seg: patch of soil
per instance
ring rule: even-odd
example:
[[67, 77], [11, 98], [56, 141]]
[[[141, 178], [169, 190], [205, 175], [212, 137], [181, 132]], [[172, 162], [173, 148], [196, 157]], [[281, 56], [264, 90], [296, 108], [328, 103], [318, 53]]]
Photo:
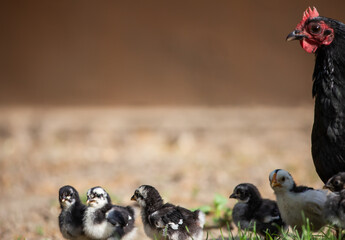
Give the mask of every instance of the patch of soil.
[[[114, 203], [126, 205], [131, 203], [130, 198], [136, 188], [142, 184], [150, 184], [157, 188], [165, 200], [189, 208], [210, 204], [216, 192], [227, 197], [236, 185], [242, 182], [250, 182], [256, 184], [264, 197], [275, 199], [268, 182], [268, 174], [277, 167], [290, 171], [297, 183], [319, 188], [323, 186], [315, 172], [310, 153], [310, 136], [313, 118], [313, 108], [308, 106], [299, 108], [150, 108], [51, 108], [47, 109], [25, 108], [2, 108], [0, 112], [0, 239], [61, 239], [57, 221], [59, 213], [58, 189], [68, 183], [76, 188], [81, 196], [85, 196], [87, 189], [100, 184], [111, 194]], [[138, 239], [146, 239], [139, 219], [138, 223], [139, 233]], [[229, 208], [236, 203], [229, 199]]]

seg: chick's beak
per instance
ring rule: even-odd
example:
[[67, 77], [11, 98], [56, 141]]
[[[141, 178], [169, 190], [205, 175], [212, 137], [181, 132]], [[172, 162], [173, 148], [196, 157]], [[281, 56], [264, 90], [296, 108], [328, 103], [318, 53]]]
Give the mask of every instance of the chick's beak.
[[137, 198], [134, 194], [131, 198], [132, 201], [136, 201], [137, 199]]
[[236, 198], [237, 197], [235, 193], [233, 193], [228, 197], [231, 198]]
[[276, 176], [277, 178], [277, 173], [274, 173], [274, 174], [271, 181], [271, 185], [272, 189], [274, 187], [281, 187], [281, 184], [278, 182]]
[[323, 187], [323, 189], [327, 189], [331, 191], [333, 191], [334, 190], [332, 186], [328, 181]]
[[286, 41], [301, 40], [308, 37], [306, 36], [308, 35], [301, 34], [304, 33], [299, 30], [295, 30], [289, 34], [286, 38]]

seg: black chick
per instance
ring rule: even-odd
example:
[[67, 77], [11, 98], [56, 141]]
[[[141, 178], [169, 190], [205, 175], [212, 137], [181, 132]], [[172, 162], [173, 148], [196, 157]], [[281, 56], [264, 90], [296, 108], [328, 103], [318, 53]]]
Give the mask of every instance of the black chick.
[[330, 178], [324, 186], [324, 188], [326, 188], [333, 192], [339, 192], [344, 189], [345, 189], [345, 172], [341, 172], [337, 174]]
[[340, 192], [336, 192], [328, 194], [327, 197], [324, 208], [324, 216], [328, 223], [340, 228], [344, 229], [345, 227], [345, 190], [341, 190]]
[[272, 200], [262, 198], [260, 193], [254, 184], [247, 183], [243, 183], [236, 186], [233, 192], [229, 198], [233, 198], [238, 200], [233, 209], [232, 216], [234, 223], [242, 229], [247, 229], [253, 232], [255, 226], [257, 232], [265, 236], [266, 232], [272, 235], [276, 235], [280, 232], [280, 228], [284, 228], [285, 225], [282, 219], [276, 202]]
[[141, 185], [134, 193], [131, 200], [137, 201], [141, 209], [142, 223], [143, 221], [144, 228], [146, 235], [152, 239], [159, 240], [163, 239], [176, 240], [185, 240], [190, 239], [197, 240], [201, 240], [203, 235], [203, 227], [205, 220], [205, 214], [198, 210], [193, 212], [185, 208], [168, 203], [164, 203], [158, 191], [154, 187], [147, 185]]
[[84, 231], [87, 236], [93, 239], [105, 239], [120, 240], [118, 239], [127, 240], [134, 239], [136, 231], [134, 224], [135, 218], [134, 214], [134, 210], [131, 206], [124, 207], [120, 206], [112, 205], [110, 196], [103, 188], [99, 187], [94, 187], [89, 189], [87, 193], [87, 200], [88, 206], [85, 212], [83, 221], [84, 225]]
[[67, 185], [60, 188], [59, 193], [59, 199], [61, 210], [59, 217], [59, 225], [60, 231], [65, 239], [71, 239], [76, 240], [89, 239], [85, 235], [83, 229], [83, 217], [86, 209], [85, 205], [81, 203], [79, 195], [76, 189], [71, 186]]

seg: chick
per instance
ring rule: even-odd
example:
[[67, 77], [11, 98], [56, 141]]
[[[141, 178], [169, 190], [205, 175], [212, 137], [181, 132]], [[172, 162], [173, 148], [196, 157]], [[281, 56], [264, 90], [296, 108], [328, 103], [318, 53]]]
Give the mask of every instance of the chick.
[[324, 186], [324, 188], [326, 188], [333, 192], [339, 192], [344, 189], [345, 189], [345, 172], [341, 172], [337, 174], [330, 178]]
[[87, 201], [88, 205], [83, 219], [84, 227], [85, 234], [89, 237], [93, 239], [129, 240], [134, 239], [136, 231], [134, 224], [135, 218], [134, 213], [134, 209], [129, 206], [125, 207], [114, 205], [112, 205], [110, 196], [103, 188], [99, 187], [94, 187], [89, 189], [87, 193]]
[[170, 240], [201, 240], [203, 236], [203, 227], [205, 220], [205, 216], [201, 211], [197, 210], [193, 212], [185, 208], [168, 203], [164, 203], [158, 191], [154, 187], [147, 185], [143, 185], [136, 189], [131, 199], [132, 200], [137, 201], [141, 209], [141, 214], [145, 232], [148, 237], [152, 239], [159, 240], [167, 239]]
[[260, 193], [254, 184], [247, 183], [243, 183], [238, 185], [237, 185], [230, 196], [230, 197], [238, 200], [233, 209], [232, 213], [232, 217], [235, 224], [243, 229], [254, 230], [254, 224], [257, 232], [265, 236], [267, 232], [271, 235], [277, 235], [281, 229], [285, 227], [285, 225], [283, 222], [276, 202], [272, 200], [262, 198]]
[[327, 200], [325, 204], [324, 211], [324, 215], [329, 224], [336, 226], [336, 227], [344, 229], [345, 227], [345, 189], [339, 192], [329, 193], [327, 196]]
[[85, 205], [81, 203], [79, 195], [76, 189], [71, 186], [67, 185], [59, 188], [59, 199], [61, 210], [59, 217], [59, 225], [60, 231], [65, 239], [77, 240], [90, 239], [85, 236], [83, 229], [83, 217], [86, 209]]
[[[308, 218], [311, 225], [311, 230], [316, 231], [322, 227], [327, 224], [327, 222], [323, 215], [323, 211], [327, 196], [326, 192], [321, 190], [315, 190], [311, 188], [303, 186], [297, 186], [292, 177], [287, 171], [280, 169], [276, 169], [270, 173], [269, 178], [270, 184], [276, 196], [277, 204], [284, 222], [292, 227], [296, 227], [297, 231], [301, 231], [302, 227], [305, 223], [306, 218]], [[303, 214], [305, 216], [304, 220]]]

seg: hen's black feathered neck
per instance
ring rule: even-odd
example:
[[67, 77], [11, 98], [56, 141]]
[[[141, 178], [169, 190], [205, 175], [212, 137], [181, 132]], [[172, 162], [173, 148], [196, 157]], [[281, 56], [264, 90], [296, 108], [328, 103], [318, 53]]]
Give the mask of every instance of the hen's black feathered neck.
[[313, 88], [313, 96], [317, 98], [319, 96], [325, 95], [336, 100], [340, 97], [345, 97], [343, 96], [339, 96], [339, 91], [345, 91], [345, 24], [329, 18], [319, 17], [332, 28], [334, 29], [334, 38], [333, 42], [329, 45], [323, 45], [319, 47], [315, 54], [316, 58], [315, 66], [313, 76], [314, 83]]
[[333, 175], [345, 170], [345, 25], [337, 21], [327, 18], [319, 17], [334, 30], [334, 39], [331, 44], [321, 46], [316, 52], [316, 59], [313, 77], [313, 95], [315, 98], [314, 121], [312, 133], [312, 155], [316, 171], [323, 182], [326, 183]]

